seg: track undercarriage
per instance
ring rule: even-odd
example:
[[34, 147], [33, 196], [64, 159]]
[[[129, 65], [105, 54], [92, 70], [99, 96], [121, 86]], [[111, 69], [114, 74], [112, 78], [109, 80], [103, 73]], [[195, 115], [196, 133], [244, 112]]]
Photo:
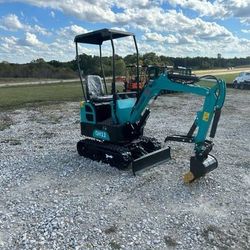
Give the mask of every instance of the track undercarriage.
[[161, 144], [154, 138], [144, 137], [146, 136], [142, 136], [137, 139], [129, 143], [121, 145], [87, 138], [78, 142], [77, 148], [79, 155], [89, 158], [96, 161], [100, 161], [108, 164], [122, 170], [132, 167], [133, 173], [149, 166], [152, 166], [157, 163], [162, 162], [170, 158], [170, 148], [161, 148]]

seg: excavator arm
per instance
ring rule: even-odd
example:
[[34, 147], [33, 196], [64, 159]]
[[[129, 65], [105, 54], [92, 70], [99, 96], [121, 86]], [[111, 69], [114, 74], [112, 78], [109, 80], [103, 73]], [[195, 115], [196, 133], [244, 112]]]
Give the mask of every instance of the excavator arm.
[[[193, 78], [195, 80], [190, 84], [182, 83], [179, 77], [179, 81], [173, 81], [168, 74], [162, 74], [159, 76], [152, 80], [150, 80], [141, 93], [131, 113], [130, 120], [131, 123], [138, 123], [145, 114], [149, 112], [147, 108], [151, 100], [155, 98], [164, 90], [177, 91], [179, 92], [195, 94], [204, 97], [204, 102], [201, 110], [197, 112], [194, 122], [189, 131], [186, 135], [175, 135], [167, 137], [164, 141], [174, 141], [190, 143], [195, 143], [194, 154], [190, 159], [190, 171], [184, 177], [184, 182], [190, 182], [203, 175], [217, 168], [218, 163], [215, 157], [209, 154], [213, 146], [212, 140], [206, 140], [210, 128], [210, 138], [214, 138], [216, 131], [218, 122], [220, 117], [221, 109], [224, 103], [226, 92], [226, 83], [222, 80], [218, 80], [214, 77], [210, 76], [203, 76], [207, 80], [213, 80], [214, 84], [212, 87], [206, 87], [200, 86], [193, 82], [198, 82], [202, 78]], [[185, 79], [193, 77], [187, 75]], [[178, 79], [177, 75], [174, 79]]]

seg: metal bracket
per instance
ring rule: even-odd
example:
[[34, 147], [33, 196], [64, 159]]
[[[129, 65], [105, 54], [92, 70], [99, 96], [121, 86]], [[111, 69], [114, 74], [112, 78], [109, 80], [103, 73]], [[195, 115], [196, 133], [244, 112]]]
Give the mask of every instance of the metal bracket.
[[164, 142], [170, 141], [174, 141], [188, 143], [194, 143], [194, 138], [192, 135], [191, 137], [184, 135], [172, 135], [174, 136], [169, 136], [165, 138]]

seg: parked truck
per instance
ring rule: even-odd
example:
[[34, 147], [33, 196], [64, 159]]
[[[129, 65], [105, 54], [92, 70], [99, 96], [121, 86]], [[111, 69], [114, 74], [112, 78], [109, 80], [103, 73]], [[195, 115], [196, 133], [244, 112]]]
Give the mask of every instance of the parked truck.
[[237, 88], [242, 89], [250, 88], [250, 72], [241, 72], [238, 77], [235, 78], [233, 82], [233, 88]]

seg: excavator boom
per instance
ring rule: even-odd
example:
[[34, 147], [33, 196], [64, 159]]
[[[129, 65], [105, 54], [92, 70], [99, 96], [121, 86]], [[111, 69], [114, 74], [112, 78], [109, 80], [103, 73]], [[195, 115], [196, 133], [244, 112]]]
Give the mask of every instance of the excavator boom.
[[[131, 113], [130, 120], [131, 123], [135, 123], [140, 120], [144, 111], [147, 107], [150, 101], [151, 100], [156, 97], [164, 90], [176, 91], [186, 93], [192, 93], [200, 96], [204, 96], [204, 101], [202, 109], [197, 112], [194, 122], [188, 133], [185, 135], [175, 135], [166, 137], [165, 141], [173, 141], [191, 143], [195, 143], [194, 152], [194, 156], [191, 157], [190, 162], [190, 172], [185, 177], [185, 181], [189, 182], [215, 169], [218, 165], [216, 158], [208, 153], [212, 150], [213, 145], [212, 141], [206, 139], [210, 128], [211, 128], [209, 137], [214, 139], [221, 112], [221, 109], [224, 103], [226, 92], [226, 85], [223, 80], [219, 80], [212, 76], [205, 76], [196, 80], [197, 83], [188, 84], [180, 82], [186, 77], [181, 75], [178, 82], [172, 81], [168, 75], [169, 74], [162, 74], [151, 81], [144, 88]], [[211, 87], [204, 87], [196, 84], [203, 79], [213, 81], [214, 85]], [[138, 167], [139, 170], [141, 168], [139, 163], [137, 163]], [[179, 76], [175, 76], [176, 81]], [[142, 162], [146, 162], [145, 157]], [[193, 134], [197, 130], [196, 135]], [[162, 155], [157, 152], [156, 154]]]

